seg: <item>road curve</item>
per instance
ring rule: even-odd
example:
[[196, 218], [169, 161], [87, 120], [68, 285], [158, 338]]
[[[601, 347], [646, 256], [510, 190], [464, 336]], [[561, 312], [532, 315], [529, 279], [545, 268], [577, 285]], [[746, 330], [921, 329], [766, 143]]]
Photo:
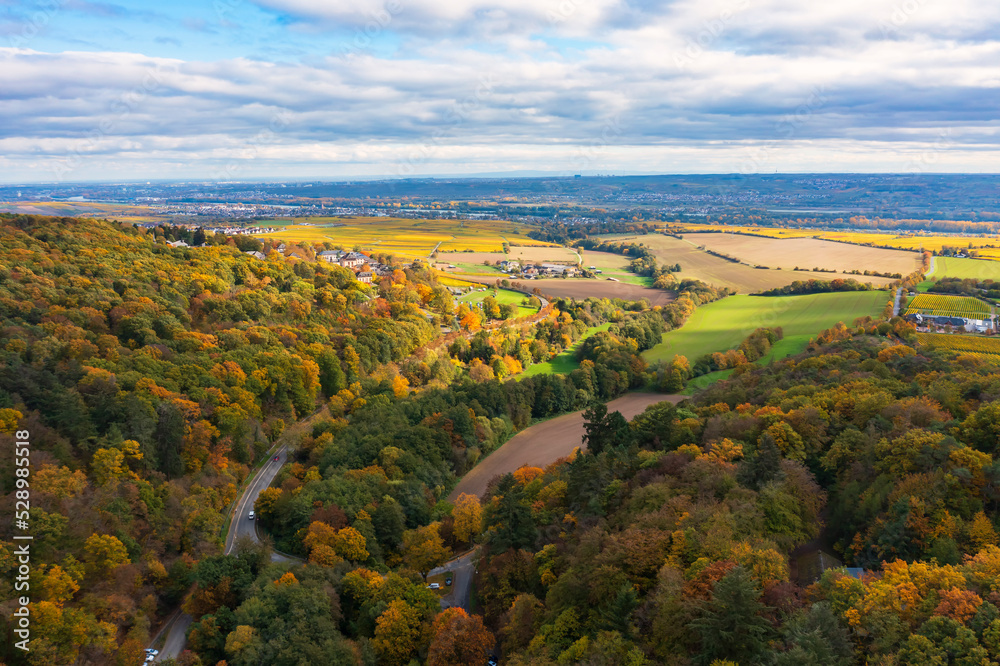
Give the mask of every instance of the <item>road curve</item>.
[[186, 635], [189, 628], [193, 621], [193, 617], [185, 613], [180, 613], [175, 620], [170, 623], [168, 632], [163, 647], [155, 661], [158, 662], [170, 659], [176, 659], [183, 651], [186, 645]]
[[249, 520], [248, 515], [253, 508], [257, 498], [262, 490], [270, 486], [278, 472], [285, 463], [287, 455], [287, 447], [283, 445], [271, 457], [265, 465], [254, 476], [237, 501], [234, 515], [227, 534], [225, 545], [224, 554], [231, 554], [235, 546], [236, 541], [241, 537], [246, 536], [259, 543], [259, 538], [256, 528], [256, 520]]
[[[495, 476], [516, 471], [520, 467], [526, 465], [543, 467], [571, 453], [577, 447], [583, 447], [584, 424], [583, 411], [577, 411], [536, 424], [518, 433], [467, 473], [449, 496], [448, 501], [454, 502], [461, 493], [468, 493], [482, 497], [490, 481]], [[608, 412], [619, 411], [626, 419], [630, 419], [645, 410], [647, 406], [664, 401], [669, 401], [675, 404], [689, 396], [647, 393], [630, 393], [608, 403]]]
[[463, 555], [448, 562], [443, 565], [432, 570], [428, 574], [429, 576], [451, 571], [453, 575], [453, 583], [450, 594], [442, 598], [440, 603], [442, 608], [457, 607], [461, 608], [470, 614], [472, 613], [471, 602], [471, 587], [478, 557], [478, 547]]

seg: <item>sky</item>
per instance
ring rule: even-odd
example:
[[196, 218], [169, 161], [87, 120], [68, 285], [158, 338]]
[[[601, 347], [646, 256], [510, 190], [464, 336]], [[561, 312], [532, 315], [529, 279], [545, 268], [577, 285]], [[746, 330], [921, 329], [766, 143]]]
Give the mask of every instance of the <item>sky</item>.
[[985, 0], [257, 0], [93, 1], [83, 0], [0, 0], [0, 183], [170, 179], [248, 180], [323, 179], [533, 172], [564, 174], [839, 172], [1000, 172], [1000, 3]]

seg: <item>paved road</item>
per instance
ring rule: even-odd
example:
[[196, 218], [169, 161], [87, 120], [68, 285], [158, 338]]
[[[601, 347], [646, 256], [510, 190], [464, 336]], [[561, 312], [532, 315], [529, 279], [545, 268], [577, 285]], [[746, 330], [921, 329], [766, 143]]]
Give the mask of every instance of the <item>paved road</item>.
[[899, 315], [900, 306], [900, 302], [903, 290], [903, 288], [901, 287], [897, 289], [893, 309], [892, 316], [895, 317]]
[[157, 657], [157, 662], [169, 659], [176, 659], [184, 649], [186, 644], [186, 633], [193, 621], [192, 616], [184, 613], [179, 613], [178, 617], [170, 624], [164, 646]]
[[428, 575], [443, 573], [447, 571], [453, 572], [453, 583], [451, 593], [441, 599], [441, 608], [459, 607], [471, 614], [471, 586], [478, 556], [478, 548], [439, 567], [430, 571]]
[[231, 554], [238, 538], [245, 536], [251, 538], [254, 542], [259, 542], [255, 520], [249, 520], [248, 515], [261, 491], [269, 486], [286, 461], [287, 453], [287, 446], [282, 446], [258, 472], [246, 488], [237, 502], [234, 516], [228, 532], [225, 545], [224, 554]]

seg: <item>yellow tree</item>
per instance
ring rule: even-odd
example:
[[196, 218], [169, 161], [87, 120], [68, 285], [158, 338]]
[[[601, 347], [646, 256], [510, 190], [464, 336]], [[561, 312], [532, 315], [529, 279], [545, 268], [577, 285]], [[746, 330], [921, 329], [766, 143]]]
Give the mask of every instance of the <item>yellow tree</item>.
[[54, 603], [61, 605], [70, 600], [79, 589], [79, 585], [76, 582], [63, 568], [58, 565], [53, 565], [45, 574], [42, 580], [42, 588], [45, 599]]
[[974, 517], [971, 525], [969, 534], [971, 542], [973, 543], [977, 552], [982, 550], [987, 546], [992, 545], [996, 545], [998, 541], [998, 536], [991, 522], [986, 516], [984, 512], [980, 511]]
[[332, 545], [334, 551], [340, 556], [348, 560], [360, 562], [368, 559], [369, 553], [365, 536], [359, 531], [353, 527], [348, 526], [341, 529], [337, 532]]
[[239, 625], [236, 629], [228, 634], [225, 645], [225, 649], [228, 654], [234, 655], [249, 645], [254, 638], [256, 633], [253, 627], [246, 625]]
[[419, 611], [402, 600], [397, 600], [391, 602], [377, 620], [372, 644], [382, 663], [392, 666], [398, 666], [407, 663], [423, 642], [423, 630]]
[[111, 535], [101, 535], [95, 534], [88, 538], [84, 547], [86, 561], [94, 572], [101, 572], [108, 578], [118, 565], [129, 563], [128, 553], [123, 543], [117, 538]]
[[473, 494], [462, 493], [456, 500], [453, 512], [455, 537], [461, 542], [470, 543], [477, 537], [481, 530], [482, 522], [482, 508], [479, 498]]
[[403, 561], [407, 566], [421, 574], [426, 581], [427, 572], [448, 560], [451, 550], [445, 546], [439, 532], [440, 523], [434, 522], [429, 525], [405, 532], [402, 541], [402, 549]]

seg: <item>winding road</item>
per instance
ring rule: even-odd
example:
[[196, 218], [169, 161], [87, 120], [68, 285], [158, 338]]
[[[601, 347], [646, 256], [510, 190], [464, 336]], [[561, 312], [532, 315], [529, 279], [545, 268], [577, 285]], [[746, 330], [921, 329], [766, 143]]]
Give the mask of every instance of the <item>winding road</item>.
[[[257, 531], [256, 520], [250, 520], [248, 516], [262, 490], [269, 487], [285, 462], [287, 457], [287, 446], [282, 445], [256, 474], [247, 486], [236, 503], [234, 515], [228, 531], [225, 545], [224, 554], [231, 554], [239, 537], [248, 537], [256, 542], [260, 541]], [[272, 552], [272, 561], [284, 561], [284, 557]]]
[[[233, 517], [227, 534], [224, 551], [226, 555], [232, 554], [238, 539], [245, 536], [256, 542], [261, 541], [257, 529], [257, 521], [248, 519], [249, 510], [252, 510], [258, 496], [263, 489], [269, 487], [287, 459], [287, 446], [283, 445], [271, 454], [268, 462], [260, 468], [244, 489], [235, 505]], [[193, 621], [193, 617], [178, 610], [160, 632], [167, 631], [164, 645], [155, 661], [157, 662], [177, 658], [186, 646], [186, 634]], [[271, 558], [272, 562], [295, 561], [299, 560], [272, 551]], [[156, 643], [160, 633], [151, 642]]]

